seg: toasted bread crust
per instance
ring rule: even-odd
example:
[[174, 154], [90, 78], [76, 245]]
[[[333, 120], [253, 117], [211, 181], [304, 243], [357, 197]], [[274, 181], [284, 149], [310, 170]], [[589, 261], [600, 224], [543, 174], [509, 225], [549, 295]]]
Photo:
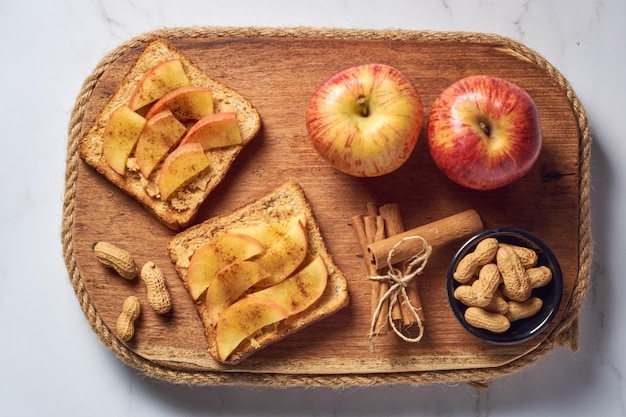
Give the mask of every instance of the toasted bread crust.
[[[254, 345], [248, 340], [244, 341], [224, 363], [236, 365], [255, 352], [309, 325], [319, 321], [337, 312], [349, 303], [349, 297], [347, 281], [327, 250], [313, 212], [300, 185], [289, 180], [257, 200], [229, 213], [215, 217], [177, 234], [168, 242], [168, 250], [172, 261], [181, 279], [184, 283], [190, 259], [198, 248], [212, 239], [234, 228], [246, 227], [256, 224], [264, 224], [287, 219], [299, 214], [304, 214], [307, 219], [307, 230], [309, 242], [309, 256], [321, 256], [328, 271], [328, 282], [324, 293], [316, 303], [304, 311], [289, 318], [275, 326], [269, 326], [256, 335]], [[213, 357], [219, 360], [215, 343], [215, 328], [207, 316], [202, 303], [197, 303], [196, 307], [204, 325], [210, 352]]]
[[[105, 105], [92, 126], [79, 143], [79, 155], [89, 165], [126, 193], [133, 197], [169, 228], [176, 230], [186, 227], [192, 222], [202, 203], [210, 193], [223, 179], [240, 151], [257, 135], [261, 128], [261, 120], [259, 114], [248, 99], [220, 82], [211, 78], [165, 40], [158, 39], [148, 44], [144, 49], [118, 88]], [[128, 103], [133, 90], [143, 75], [156, 64], [174, 58], [180, 59], [192, 85], [212, 88], [215, 112], [228, 111], [235, 111], [242, 136], [242, 145], [207, 151], [206, 154], [210, 161], [210, 167], [191, 181], [167, 201], [163, 201], [145, 189], [149, 181], [138, 172], [128, 170], [125, 176], [119, 175], [107, 163], [103, 155], [103, 132], [111, 113], [121, 105]], [[150, 182], [159, 175], [160, 165], [150, 176]]]

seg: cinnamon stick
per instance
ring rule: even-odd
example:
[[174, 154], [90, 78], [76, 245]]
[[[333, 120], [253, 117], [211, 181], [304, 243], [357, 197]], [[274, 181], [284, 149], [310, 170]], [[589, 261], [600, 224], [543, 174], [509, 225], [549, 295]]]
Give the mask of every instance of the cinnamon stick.
[[[387, 233], [387, 237], [391, 237], [399, 234], [405, 231], [399, 204], [393, 203], [381, 206], [379, 210], [385, 222]], [[407, 286], [406, 291], [411, 305], [415, 308], [421, 322], [424, 322], [425, 318], [422, 308], [421, 300], [419, 296], [417, 282], [413, 279]], [[401, 302], [397, 303], [400, 314], [400, 318], [402, 322], [402, 328], [407, 329], [416, 324], [415, 318], [411, 310], [411, 306]]]
[[[364, 220], [364, 216], [359, 214], [352, 217], [351, 219], [351, 223], [357, 237], [357, 240], [361, 249], [367, 248], [370, 242], [368, 241], [365, 228]], [[364, 252], [364, 259], [365, 265], [368, 271], [370, 267], [374, 268], [366, 255], [366, 252]]]
[[[403, 226], [398, 204], [387, 204], [380, 207], [379, 211], [385, 222], [386, 237], [390, 237], [396, 235], [404, 231], [404, 226]], [[406, 307], [403, 308], [400, 303], [395, 303], [392, 313], [392, 318], [396, 323], [404, 321], [405, 312], [401, 310], [406, 310]]]
[[[417, 235], [422, 237], [434, 248], [439, 247], [458, 239], [468, 237], [481, 231], [484, 227], [481, 218], [475, 210], [470, 209], [462, 212], [401, 233], [387, 238], [381, 241], [371, 243], [367, 246], [367, 250], [369, 257], [369, 262], [374, 264], [377, 270], [387, 265], [387, 258], [389, 253], [397, 243], [405, 238]], [[410, 258], [415, 254], [423, 250], [423, 243], [419, 240], [416, 239], [408, 241], [397, 249], [392, 260], [392, 265], [406, 260]]]
[[367, 211], [367, 215], [371, 217], [375, 217], [379, 215], [379, 212], [377, 204], [374, 202], [368, 202], [366, 205]]
[[[368, 216], [364, 217], [366, 232], [369, 240], [373, 242], [379, 241], [385, 239], [385, 225], [383, 217], [379, 215], [374, 217]], [[389, 283], [385, 281], [372, 281], [371, 298], [371, 314], [373, 315], [380, 302], [382, 295], [386, 293], [389, 288]], [[376, 334], [385, 334], [387, 329], [386, 318], [386, 314], [379, 314], [375, 326]], [[369, 263], [368, 272], [370, 276], [378, 275], [378, 271], [373, 264]], [[384, 300], [380, 310], [383, 312], [388, 311], [389, 307], [389, 300]]]
[[[377, 215], [378, 210], [375, 204], [368, 203], [368, 212], [375, 216], [365, 215], [356, 215], [352, 217], [351, 221], [364, 257], [367, 273], [371, 276], [377, 275], [377, 271], [375, 267], [369, 260], [367, 256], [367, 245], [376, 241], [384, 239], [384, 222], [381, 216]], [[382, 281], [371, 281], [371, 313], [373, 314], [380, 300], [379, 294], [381, 291]], [[380, 315], [376, 324], [377, 334], [386, 334], [385, 315]], [[388, 304], [382, 307], [388, 309]]]

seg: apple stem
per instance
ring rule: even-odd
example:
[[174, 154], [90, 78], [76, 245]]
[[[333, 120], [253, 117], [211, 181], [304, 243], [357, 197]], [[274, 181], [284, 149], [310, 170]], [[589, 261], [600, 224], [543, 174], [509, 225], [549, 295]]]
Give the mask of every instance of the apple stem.
[[484, 122], [480, 121], [482, 122], [479, 122], [479, 126], [482, 131], [489, 137], [490, 135], [490, 129], [488, 124]]
[[360, 108], [360, 112], [363, 117], [367, 117], [369, 114], [369, 107], [367, 101], [367, 100], [364, 96], [360, 96], [357, 100], [357, 104], [358, 103]]

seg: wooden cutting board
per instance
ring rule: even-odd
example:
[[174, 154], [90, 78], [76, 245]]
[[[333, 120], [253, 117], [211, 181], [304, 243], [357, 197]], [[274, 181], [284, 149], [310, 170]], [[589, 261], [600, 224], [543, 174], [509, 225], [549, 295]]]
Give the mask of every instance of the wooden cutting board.
[[[139, 266], [152, 260], [165, 272], [174, 303], [173, 312], [161, 317], [145, 307], [137, 324], [136, 337], [125, 346], [131, 354], [162, 369], [178, 372], [204, 371], [225, 373], [241, 371], [282, 375], [375, 374], [491, 368], [510, 363], [536, 349], [561, 319], [579, 274], [580, 130], [570, 101], [553, 76], [525, 57], [496, 43], [461, 40], [397, 39], [393, 36], [291, 36], [276, 30], [275, 36], [210, 35], [171, 38], [170, 42], [206, 72], [249, 98], [262, 115], [263, 132], [244, 150], [225, 179], [203, 204], [197, 222], [234, 210], [287, 180], [300, 182], [312, 206], [331, 254], [350, 282], [351, 304], [334, 316], [266, 348], [236, 367], [223, 367], [210, 358], [201, 321], [168, 256], [165, 246], [174, 233], [162, 225], [139, 205], [82, 162], [78, 163], [72, 229], [72, 253], [93, 313], [112, 330], [124, 299], [133, 293], [145, 301], [145, 287], [140, 280], [124, 281], [98, 263], [92, 251], [92, 244], [103, 239], [130, 250]], [[376, 61], [395, 66], [413, 81], [421, 94], [427, 116], [435, 97], [452, 82], [474, 73], [503, 77], [526, 89], [537, 103], [545, 142], [539, 159], [529, 175], [509, 186], [490, 192], [470, 191], [452, 183], [433, 165], [424, 131], [411, 158], [402, 168], [384, 177], [366, 179], [349, 177], [332, 169], [313, 151], [305, 127], [305, 110], [311, 94], [320, 83], [343, 68]], [[418, 283], [426, 319], [424, 340], [416, 344], [405, 343], [391, 333], [375, 339], [375, 351], [370, 351], [367, 337], [370, 320], [370, 286], [350, 217], [365, 212], [366, 202], [399, 203], [408, 229], [472, 208], [478, 211], [486, 227], [519, 227], [540, 236], [553, 250], [563, 269], [564, 291], [561, 307], [552, 326], [536, 339], [514, 346], [496, 346], [479, 341], [462, 329], [452, 314], [446, 298], [445, 276], [449, 261], [462, 242], [455, 242], [435, 252]], [[84, 134], [141, 51], [140, 40], [97, 75], [84, 108], [80, 128]]]

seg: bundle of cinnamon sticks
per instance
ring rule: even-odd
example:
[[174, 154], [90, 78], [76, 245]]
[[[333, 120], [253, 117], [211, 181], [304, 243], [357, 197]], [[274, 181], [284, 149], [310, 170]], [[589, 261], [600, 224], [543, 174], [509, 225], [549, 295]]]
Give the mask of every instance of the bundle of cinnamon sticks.
[[[378, 269], [375, 264], [370, 261], [367, 255], [367, 246], [372, 243], [382, 241], [389, 237], [395, 236], [405, 231], [399, 205], [395, 203], [387, 204], [379, 207], [371, 201], [367, 206], [367, 213], [353, 216], [352, 223], [364, 255], [367, 271], [370, 276], [386, 275], [385, 267]], [[410, 304], [397, 299], [390, 314], [397, 328], [404, 333], [410, 333], [411, 328], [417, 324], [417, 319], [411, 310], [412, 306], [422, 322], [425, 320], [416, 282], [412, 280], [407, 286], [406, 291]], [[371, 311], [373, 316], [380, 303], [380, 314], [378, 314], [373, 334], [385, 334], [389, 326], [388, 315], [390, 299], [384, 296], [389, 289], [389, 282], [382, 280], [372, 280], [371, 287]]]
[[[399, 205], [395, 203], [387, 204], [379, 207], [370, 201], [367, 205], [367, 214], [354, 215], [351, 220], [362, 251], [368, 275], [372, 277], [386, 276], [388, 265], [406, 261], [423, 251], [425, 247], [438, 248], [456, 240], [470, 236], [483, 230], [483, 223], [476, 210], [470, 209], [412, 229], [405, 231]], [[371, 306], [372, 316], [377, 318], [372, 330], [374, 335], [385, 334], [391, 325], [413, 341], [418, 340], [422, 337], [415, 337], [415, 332], [422, 332], [425, 318], [418, 290], [418, 283], [413, 279], [408, 281], [405, 288], [406, 297], [395, 301], [386, 297], [389, 287], [389, 281], [375, 279], [371, 284]], [[421, 237], [409, 242], [396, 251], [398, 244], [412, 237]], [[389, 313], [390, 302], [393, 308]], [[401, 292], [392, 295], [397, 297]], [[376, 316], [377, 311], [381, 312]]]

